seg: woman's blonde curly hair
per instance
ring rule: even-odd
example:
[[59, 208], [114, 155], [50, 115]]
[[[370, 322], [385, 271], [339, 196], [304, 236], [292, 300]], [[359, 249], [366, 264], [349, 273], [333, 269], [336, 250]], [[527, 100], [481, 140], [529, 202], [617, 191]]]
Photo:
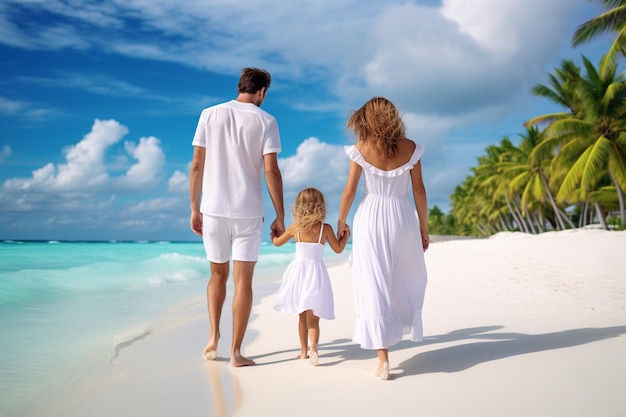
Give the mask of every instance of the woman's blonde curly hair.
[[353, 113], [349, 119], [346, 126], [346, 130], [352, 130], [359, 141], [363, 143], [371, 146], [381, 155], [386, 159], [396, 156], [399, 151], [398, 144], [399, 140], [405, 137], [405, 127], [397, 109], [391, 101], [383, 97], [374, 97]]
[[292, 214], [296, 228], [300, 231], [308, 231], [315, 225], [323, 222], [326, 217], [326, 206], [323, 194], [318, 190], [314, 188], [306, 188], [299, 192], [296, 198], [295, 204], [292, 208]]

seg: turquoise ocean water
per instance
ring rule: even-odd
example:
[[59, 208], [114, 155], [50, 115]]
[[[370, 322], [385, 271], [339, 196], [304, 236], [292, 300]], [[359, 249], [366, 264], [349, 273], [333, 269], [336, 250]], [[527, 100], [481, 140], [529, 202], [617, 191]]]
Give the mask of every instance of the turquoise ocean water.
[[[22, 417], [31, 416], [42, 404], [52, 399], [60, 387], [71, 389], [102, 377], [119, 350], [137, 340], [147, 337], [160, 327], [174, 325], [184, 318], [184, 311], [191, 306], [205, 302], [205, 289], [210, 269], [201, 243], [150, 242], [28, 242], [0, 241], [0, 364], [0, 416]], [[294, 246], [290, 244], [277, 248], [270, 244], [262, 244], [254, 282], [255, 292], [270, 280], [275, 283], [294, 254]], [[329, 259], [340, 259], [327, 247]]]

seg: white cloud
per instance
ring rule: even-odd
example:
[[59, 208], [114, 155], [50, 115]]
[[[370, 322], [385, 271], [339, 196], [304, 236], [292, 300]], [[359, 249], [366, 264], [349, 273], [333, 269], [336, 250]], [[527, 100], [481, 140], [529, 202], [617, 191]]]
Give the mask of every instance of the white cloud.
[[168, 180], [168, 193], [177, 193], [175, 194], [183, 193], [187, 193], [189, 190], [189, 181], [188, 176], [184, 173], [180, 171], [176, 170]]
[[[322, 142], [316, 138], [308, 138], [300, 144], [295, 155], [284, 158], [279, 158], [279, 164], [283, 178], [285, 207], [289, 218], [290, 209], [294, 202], [296, 194], [305, 187], [315, 187], [324, 193], [328, 209], [327, 221], [335, 221], [338, 211], [341, 194], [343, 190], [349, 167], [349, 160], [344, 151], [342, 146]], [[274, 218], [273, 209], [269, 203], [269, 198], [266, 198], [266, 218]]]
[[[448, 145], [454, 135], [496, 142], [499, 138], [481, 138], [464, 131], [467, 126], [487, 125], [514, 111], [527, 96], [532, 85], [545, 80], [545, 75], [562, 58], [576, 24], [571, 18], [589, 3], [584, 0], [444, 0], [440, 2], [401, 0], [292, 1], [260, 0], [252, 2], [153, 0], [115, 0], [108, 2], [41, 0], [0, 2], [0, 43], [29, 50], [91, 49], [136, 58], [149, 58], [232, 75], [245, 65], [266, 66], [281, 83], [274, 84], [283, 92], [283, 102], [295, 97], [291, 106], [312, 111], [332, 111], [344, 117], [347, 109], [355, 109], [373, 95], [386, 95], [403, 111], [409, 137], [427, 145], [424, 164], [429, 195], [443, 200], [467, 170], [459, 162], [458, 139], [453, 150]], [[108, 155], [127, 133], [127, 129], [113, 120], [94, 127], [84, 139], [65, 151], [66, 162], [59, 164], [51, 162], [34, 171], [30, 178], [13, 178], [3, 182], [0, 204], [31, 211], [49, 204], [70, 209], [67, 193], [95, 199], [90, 207], [98, 208], [97, 193], [142, 191], [162, 180], [164, 159], [158, 138], [146, 137], [126, 147], [126, 155]], [[324, 190], [330, 205], [338, 203], [349, 163], [341, 147], [309, 137], [299, 146], [295, 155], [279, 159], [285, 184], [285, 204], [291, 204], [296, 192], [308, 185]], [[32, 80], [55, 88], [63, 85], [103, 95], [169, 100], [125, 81], [91, 74], [87, 79], [73, 73], [54, 78]], [[0, 97], [0, 113], [30, 117], [54, 112], [34, 103]], [[167, 181], [168, 193], [187, 193], [187, 174], [176, 170]], [[172, 200], [150, 199], [150, 205], [128, 210], [129, 215], [174, 204]], [[64, 18], [44, 20], [14, 19], [13, 10], [23, 10], [40, 18], [51, 12]], [[111, 160], [116, 160], [119, 165], [112, 169]], [[103, 206], [114, 204], [107, 198]]]
[[111, 176], [105, 161], [106, 152], [128, 133], [128, 129], [115, 120], [104, 121], [96, 119], [90, 132], [84, 136], [82, 140], [64, 151], [66, 162], [57, 165], [50, 163], [33, 171], [31, 178], [12, 178], [4, 182], [2, 189], [12, 193], [30, 193], [59, 195], [57, 193], [83, 193], [91, 195], [102, 193], [136, 191], [153, 187], [159, 180], [165, 156], [159, 145], [159, 140], [153, 137], [141, 138], [139, 144], [126, 143], [126, 151], [137, 162], [129, 167], [123, 175], [115, 177]]
[[12, 152], [12, 150], [10, 146], [9, 145], [5, 145], [2, 148], [1, 152], [0, 150], [0, 163], [4, 162], [7, 158], [11, 156]]
[[43, 108], [31, 103], [21, 100], [15, 100], [3, 97], [0, 97], [0, 113], [11, 115], [20, 116], [24, 118], [37, 119], [42, 119], [58, 113], [57, 109], [49, 108]]
[[159, 182], [164, 161], [165, 161], [165, 156], [159, 145], [160, 141], [156, 138], [151, 136], [146, 138], [142, 136], [138, 145], [131, 142], [126, 142], [125, 145], [127, 151], [137, 162], [130, 167], [124, 176], [117, 179], [120, 189], [133, 190], [139, 190], [155, 186]]
[[[298, 84], [322, 84], [344, 105], [330, 107], [345, 112], [345, 107], [354, 107], [373, 95], [386, 95], [412, 112], [428, 114], [457, 114], [475, 109], [514, 102], [518, 92], [526, 92], [546, 70], [546, 65], [569, 40], [566, 28], [572, 15], [586, 4], [585, 0], [447, 0], [436, 6], [420, 1], [391, 0], [386, 2], [357, 0], [343, 1], [321, 0], [316, 2], [261, 0], [250, 2], [203, 1], [199, 2], [128, 0], [103, 4], [84, 1], [73, 2], [72, 8], [59, 1], [34, 0], [24, 6], [64, 16], [74, 22], [73, 31], [56, 26], [35, 32], [25, 25], [10, 21], [13, 32], [4, 35], [0, 31], [0, 42], [9, 42], [9, 36], [16, 32], [23, 38], [37, 37], [37, 47], [53, 49], [90, 47], [137, 58], [156, 59], [231, 74], [250, 64], [269, 68], [274, 75]], [[131, 23], [128, 17], [133, 17], [133, 31], [124, 31]], [[102, 27], [119, 29], [113, 35]], [[316, 103], [314, 91], [312, 99], [301, 102]], [[63, 33], [64, 45], [59, 39], [58, 33]]]
[[[67, 228], [67, 235], [72, 238], [100, 238], [104, 235], [117, 236], [121, 234], [128, 236], [136, 232], [148, 236], [178, 224], [184, 226], [183, 218], [189, 205], [178, 198], [153, 198], [151, 191], [158, 191], [157, 187], [162, 184], [165, 156], [159, 144], [159, 139], [151, 136], [139, 138], [138, 143], [125, 142], [124, 148], [132, 164], [126, 163], [122, 172], [113, 171], [107, 160], [117, 160], [119, 164], [125, 162], [115, 155], [109, 158], [109, 154], [128, 132], [128, 128], [113, 120], [95, 120], [91, 129], [80, 141], [64, 150], [65, 162], [57, 164], [51, 162], [33, 171], [31, 177], [6, 179], [0, 187], [0, 210], [3, 214], [0, 224], [5, 233], [25, 233], [39, 239], [49, 233], [64, 234]], [[129, 201], [131, 193], [133, 198], [149, 198], [139, 203]], [[11, 149], [5, 146], [1, 154], [9, 154]]]
[[341, 181], [345, 180], [349, 164], [347, 157], [343, 150], [343, 146], [330, 144], [322, 142], [317, 138], [308, 138], [299, 145], [295, 155], [278, 159], [283, 178], [284, 187], [293, 191], [298, 191], [303, 188], [311, 186], [330, 191], [335, 191], [344, 185]]

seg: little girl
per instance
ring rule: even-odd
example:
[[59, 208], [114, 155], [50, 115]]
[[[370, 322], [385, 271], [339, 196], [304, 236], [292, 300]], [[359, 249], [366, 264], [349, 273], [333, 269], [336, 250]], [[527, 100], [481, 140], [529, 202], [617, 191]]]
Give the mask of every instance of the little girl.
[[301, 348], [298, 358], [303, 359], [307, 358], [307, 335], [311, 345], [309, 363], [315, 366], [319, 364], [318, 354], [319, 322], [320, 317], [329, 320], [334, 319], [334, 306], [332, 289], [328, 272], [323, 260], [324, 245], [326, 241], [337, 254], [344, 250], [350, 234], [349, 228], [338, 240], [331, 226], [323, 222], [326, 216], [326, 207], [323, 194], [315, 188], [306, 188], [298, 194], [292, 212], [294, 223], [279, 237], [272, 236], [272, 241], [275, 246], [281, 246], [294, 237], [296, 244], [295, 257], [285, 270], [274, 309], [281, 313], [299, 315], [298, 330]]

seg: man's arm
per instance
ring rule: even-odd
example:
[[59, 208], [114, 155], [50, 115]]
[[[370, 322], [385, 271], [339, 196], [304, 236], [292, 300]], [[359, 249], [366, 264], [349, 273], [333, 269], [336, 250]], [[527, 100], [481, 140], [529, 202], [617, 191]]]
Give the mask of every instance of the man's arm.
[[200, 206], [202, 190], [202, 186], [206, 151], [204, 147], [195, 146], [190, 171], [189, 181], [190, 199], [190, 211], [191, 209], [190, 224], [191, 230], [197, 235], [202, 236], [202, 215], [200, 211]]
[[285, 232], [284, 219], [285, 215], [284, 210], [283, 184], [282, 180], [282, 176], [278, 165], [276, 153], [271, 153], [264, 155], [264, 164], [266, 184], [276, 213], [276, 217], [270, 227], [272, 237], [279, 237]]

